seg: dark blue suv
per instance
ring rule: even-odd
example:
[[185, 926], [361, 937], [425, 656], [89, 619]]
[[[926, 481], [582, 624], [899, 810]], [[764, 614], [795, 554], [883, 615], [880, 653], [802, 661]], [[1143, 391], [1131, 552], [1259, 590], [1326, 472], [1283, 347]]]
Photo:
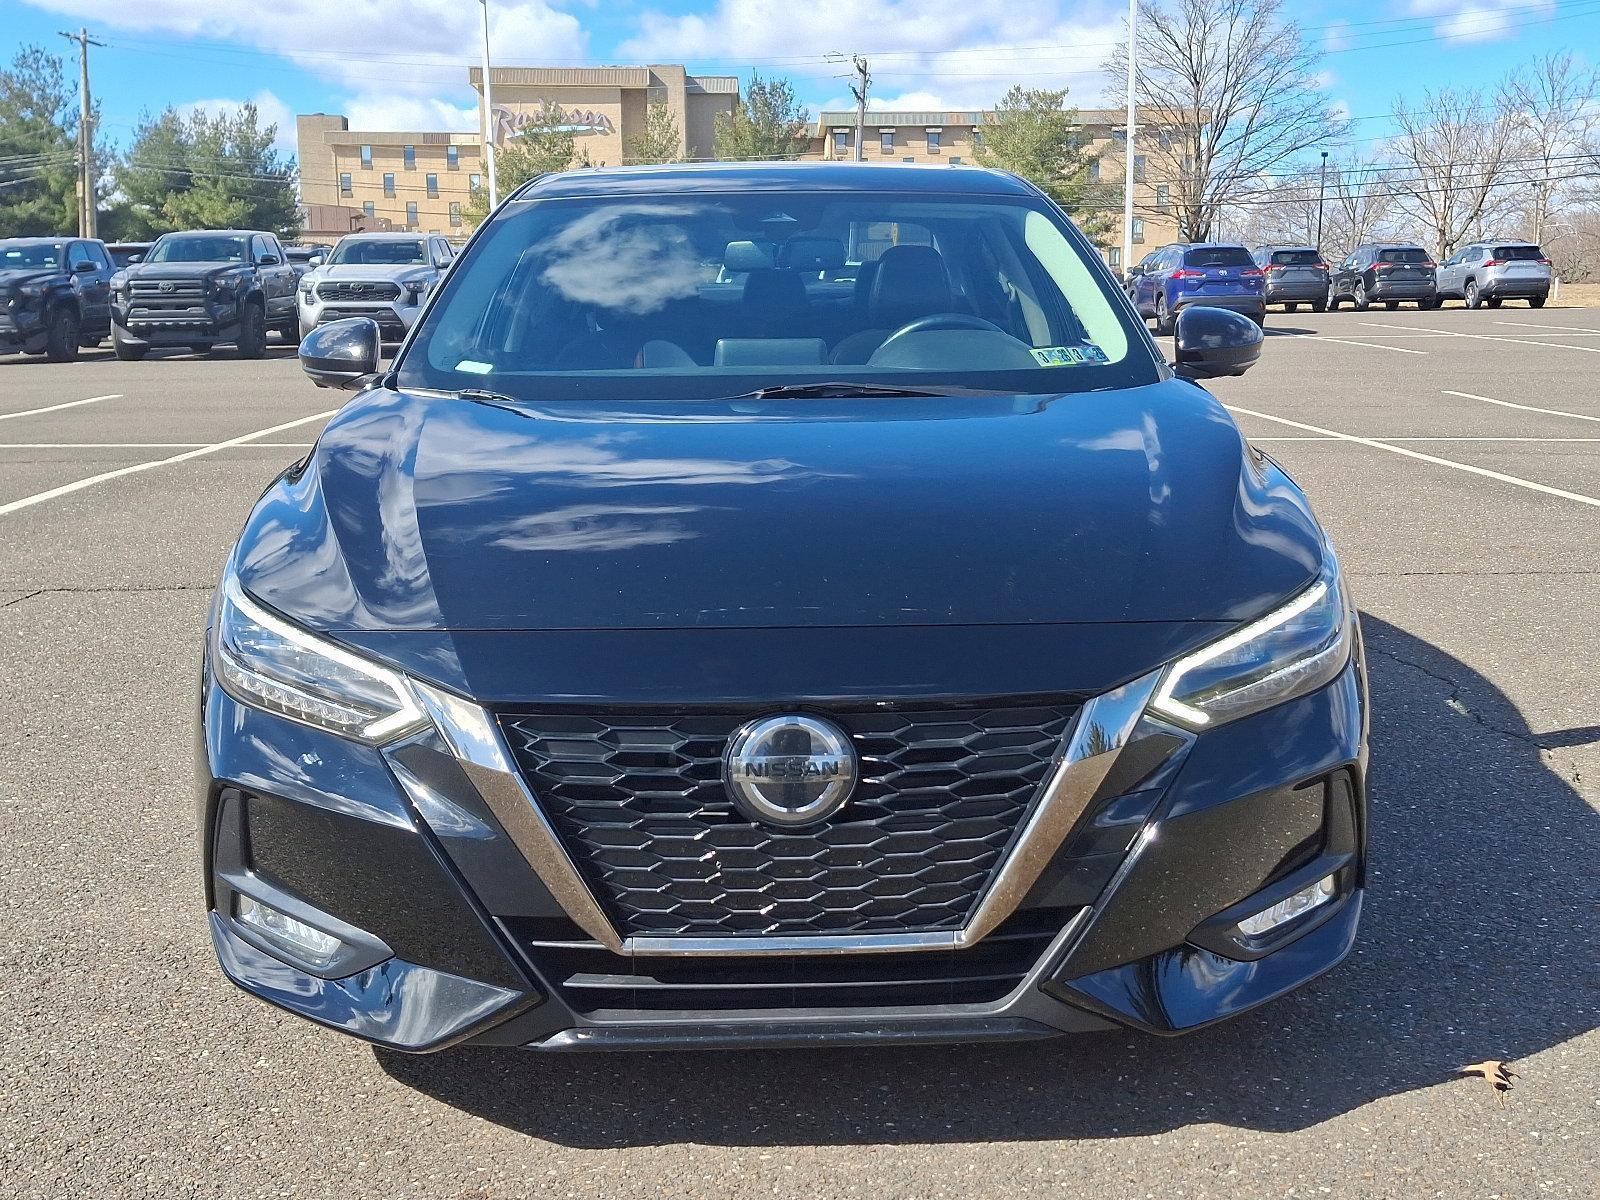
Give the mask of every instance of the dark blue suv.
[[1256, 264], [1250, 252], [1241, 245], [1202, 243], [1180, 243], [1158, 248], [1133, 268], [1128, 284], [1129, 294], [1141, 316], [1155, 319], [1157, 335], [1171, 334], [1176, 315], [1184, 306], [1197, 305], [1226, 308], [1247, 315], [1259, 325], [1265, 324], [1266, 305], [1264, 272]]

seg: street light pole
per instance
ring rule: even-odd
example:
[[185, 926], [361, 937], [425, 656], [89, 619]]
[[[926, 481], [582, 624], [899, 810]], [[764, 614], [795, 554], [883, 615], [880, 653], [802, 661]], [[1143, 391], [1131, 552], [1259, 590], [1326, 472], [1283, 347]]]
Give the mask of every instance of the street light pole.
[[491, 211], [498, 206], [498, 197], [494, 137], [496, 125], [492, 101], [488, 0], [480, 0], [483, 12], [482, 57], [483, 96], [484, 118], [483, 124], [484, 136], [483, 145], [489, 192], [489, 203]]
[[1323, 221], [1327, 162], [1329, 155], [1327, 151], [1322, 151], [1319, 181], [1319, 195], [1317, 217], [1316, 249], [1320, 255], [1322, 250], [1323, 234]]
[[1133, 238], [1135, 166], [1136, 105], [1135, 83], [1136, 75], [1136, 29], [1138, 0], [1129, 0], [1128, 16], [1126, 116], [1124, 217], [1123, 224], [1123, 258], [1122, 267], [1125, 279], [1132, 266]]
[[88, 47], [105, 45], [90, 37], [84, 27], [76, 33], [63, 32], [59, 35], [78, 44], [80, 55], [80, 117], [77, 152], [79, 172], [78, 224], [80, 237], [93, 238], [97, 237], [97, 216], [93, 156], [92, 104], [89, 91]]

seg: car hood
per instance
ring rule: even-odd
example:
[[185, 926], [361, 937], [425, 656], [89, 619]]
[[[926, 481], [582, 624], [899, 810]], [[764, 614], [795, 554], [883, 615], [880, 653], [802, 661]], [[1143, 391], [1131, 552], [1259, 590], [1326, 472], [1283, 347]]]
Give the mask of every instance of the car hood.
[[249, 270], [249, 264], [235, 261], [225, 262], [197, 262], [149, 263], [141, 262], [122, 269], [129, 279], [146, 280], [212, 278], [232, 272]]
[[1172, 380], [1142, 388], [1051, 397], [951, 397], [606, 405], [576, 402], [507, 407], [373, 389], [331, 421], [309, 460], [266, 492], [243, 532], [234, 563], [245, 589], [297, 621], [324, 631], [698, 630], [1031, 625], [1054, 623], [1236, 622], [1261, 614], [1308, 583], [1322, 562], [1322, 537], [1301, 493], [1273, 464], [1248, 449], [1227, 413], [1199, 386]]
[[402, 282], [413, 279], [430, 277], [433, 273], [433, 269], [424, 264], [391, 265], [342, 264], [330, 266], [325, 265], [317, 268], [308, 276], [318, 282], [329, 281], [389, 281]]
[[32, 283], [44, 282], [66, 273], [56, 269], [12, 268], [0, 271], [0, 289], [8, 289]]

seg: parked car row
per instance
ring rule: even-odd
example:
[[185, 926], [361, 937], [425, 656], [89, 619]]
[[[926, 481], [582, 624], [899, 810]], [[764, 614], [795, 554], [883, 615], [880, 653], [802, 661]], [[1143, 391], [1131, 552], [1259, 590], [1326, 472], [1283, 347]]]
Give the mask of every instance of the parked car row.
[[1438, 265], [1428, 250], [1412, 243], [1368, 243], [1357, 247], [1342, 261], [1331, 265], [1314, 246], [1291, 244], [1264, 245], [1252, 252], [1240, 244], [1180, 243], [1157, 248], [1129, 271], [1124, 286], [1140, 315], [1154, 320], [1157, 334], [1170, 333], [1177, 314], [1187, 306], [1202, 304], [1243, 312], [1264, 325], [1268, 305], [1280, 304], [1291, 313], [1303, 304], [1316, 312], [1336, 310], [1346, 303], [1361, 312], [1379, 303], [1391, 311], [1408, 302], [1424, 309], [1437, 309], [1447, 300], [1460, 299], [1469, 308], [1498, 307], [1507, 299], [1525, 300], [1534, 309], [1544, 306], [1552, 285], [1551, 263], [1538, 245], [1513, 239], [1475, 241]]
[[204, 352], [220, 345], [235, 345], [241, 358], [262, 358], [270, 330], [292, 345], [318, 325], [347, 316], [372, 316], [385, 342], [399, 342], [413, 323], [427, 294], [453, 259], [455, 248], [443, 237], [407, 233], [361, 233], [343, 238], [337, 246], [284, 247], [273, 233], [256, 230], [205, 230], [167, 233], [151, 243], [107, 243], [90, 238], [42, 237], [0, 239], [0, 353], [42, 353], [52, 362], [66, 361], [109, 338], [117, 359], [136, 362], [158, 347]]

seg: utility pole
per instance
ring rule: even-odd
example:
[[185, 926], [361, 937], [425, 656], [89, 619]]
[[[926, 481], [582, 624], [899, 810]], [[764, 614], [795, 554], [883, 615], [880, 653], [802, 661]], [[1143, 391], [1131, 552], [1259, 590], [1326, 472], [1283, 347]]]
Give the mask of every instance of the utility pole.
[[484, 120], [483, 126], [484, 132], [483, 150], [489, 189], [489, 204], [491, 213], [498, 205], [498, 195], [495, 150], [496, 121], [492, 103], [488, 0], [480, 0], [483, 11], [482, 63]]
[[1133, 264], [1133, 244], [1136, 116], [1136, 33], [1138, 0], [1129, 0], [1127, 44], [1126, 115], [1124, 221], [1122, 266], [1125, 279]]
[[80, 121], [77, 152], [79, 177], [78, 182], [79, 193], [78, 216], [79, 236], [89, 238], [97, 237], [97, 215], [94, 188], [92, 110], [89, 82], [88, 49], [90, 45], [101, 46], [105, 44], [91, 38], [84, 27], [75, 34], [59, 30], [61, 36], [78, 44], [80, 55]]
[[1322, 151], [1319, 181], [1319, 194], [1317, 216], [1316, 248], [1320, 254], [1322, 249], [1323, 235], [1323, 222], [1327, 161], [1330, 154], [1326, 151]]
[[865, 120], [868, 92], [871, 80], [867, 60], [859, 55], [853, 55], [852, 62], [860, 83], [851, 85], [857, 103], [856, 112], [854, 160], [860, 162], [864, 160], [864, 142]]

